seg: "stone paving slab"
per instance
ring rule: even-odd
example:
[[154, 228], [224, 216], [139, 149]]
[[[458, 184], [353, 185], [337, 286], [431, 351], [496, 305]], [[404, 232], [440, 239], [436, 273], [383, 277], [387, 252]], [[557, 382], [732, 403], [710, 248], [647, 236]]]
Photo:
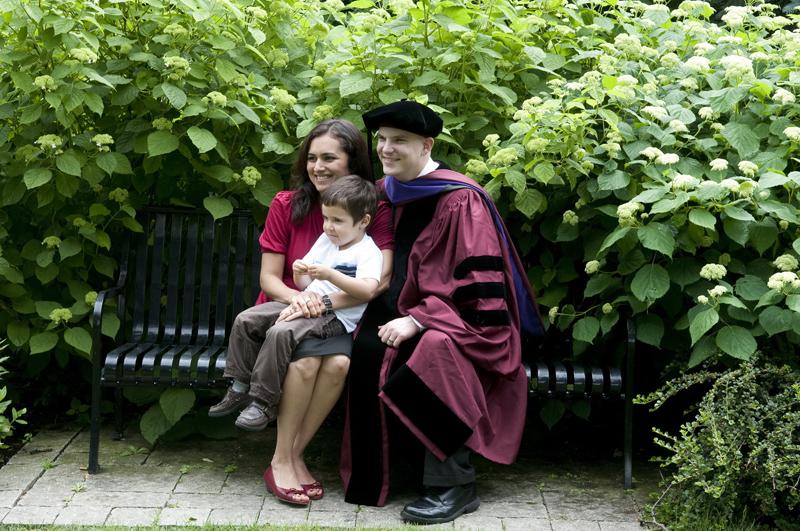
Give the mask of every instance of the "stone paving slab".
[[[344, 502], [338, 471], [338, 434], [321, 434], [306, 451], [307, 462], [325, 486], [326, 496], [304, 508], [285, 505], [265, 491], [261, 475], [271, 456], [265, 454], [274, 447], [275, 430], [270, 428], [260, 433], [239, 433], [235, 439], [220, 441], [198, 439], [160, 444], [151, 452], [137, 433], [122, 441], [111, 441], [108, 428], [101, 433], [100, 474], [89, 475], [84, 467], [88, 459], [88, 435], [86, 431], [42, 431], [0, 470], [0, 526], [14, 524], [46, 525], [199, 526], [208, 524], [238, 526], [271, 525], [358, 528], [372, 527], [393, 528], [409, 527], [400, 518], [400, 509], [417, 496], [418, 490], [409, 486], [395, 488], [385, 508], [355, 506]], [[501, 466], [476, 458], [481, 509], [435, 529], [626, 531], [640, 528], [638, 512], [658, 480], [653, 465], [635, 463], [636, 488], [630, 492], [622, 489], [621, 459], [609, 459], [600, 463], [523, 457], [514, 466]]]

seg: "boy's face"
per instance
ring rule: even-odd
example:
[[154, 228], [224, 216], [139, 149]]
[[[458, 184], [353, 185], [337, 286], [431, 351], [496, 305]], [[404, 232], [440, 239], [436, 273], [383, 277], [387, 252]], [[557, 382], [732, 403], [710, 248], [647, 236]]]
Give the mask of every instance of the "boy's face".
[[345, 209], [339, 206], [332, 206], [322, 205], [323, 225], [323, 230], [327, 236], [334, 245], [338, 246], [340, 250], [346, 249], [359, 242], [362, 238], [369, 223], [370, 218], [369, 214], [365, 215], [363, 219], [357, 222], [353, 218]]

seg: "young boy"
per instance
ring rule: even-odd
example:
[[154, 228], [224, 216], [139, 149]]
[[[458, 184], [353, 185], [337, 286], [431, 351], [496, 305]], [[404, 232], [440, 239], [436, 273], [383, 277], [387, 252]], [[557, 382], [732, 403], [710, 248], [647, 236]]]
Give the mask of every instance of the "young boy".
[[[296, 345], [307, 336], [325, 338], [352, 332], [356, 327], [369, 301], [377, 290], [382, 269], [382, 253], [365, 231], [376, 211], [377, 195], [373, 184], [355, 175], [340, 177], [322, 193], [323, 232], [304, 258], [293, 263], [294, 282], [301, 291], [319, 293], [328, 311], [316, 318], [304, 318], [293, 306], [273, 301], [252, 307], [236, 317], [231, 333], [231, 345], [239, 335], [264, 337], [261, 347], [257, 352], [239, 352], [233, 349], [228, 353], [226, 373], [250, 374], [249, 381], [241, 381], [237, 376], [221, 402], [209, 408], [209, 417], [224, 416], [247, 406], [238, 416], [235, 425], [248, 431], [259, 431], [276, 418], [282, 383]], [[331, 310], [329, 294], [341, 290], [363, 303], [349, 308]]]

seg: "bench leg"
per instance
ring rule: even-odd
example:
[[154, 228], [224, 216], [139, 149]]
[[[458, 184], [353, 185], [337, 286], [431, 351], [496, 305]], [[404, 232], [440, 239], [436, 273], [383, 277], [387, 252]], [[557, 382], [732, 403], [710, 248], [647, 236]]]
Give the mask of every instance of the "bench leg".
[[113, 440], [122, 440], [124, 437], [124, 415], [123, 406], [124, 404], [122, 388], [117, 387], [115, 390], [115, 415], [114, 432], [112, 436]]
[[89, 456], [87, 469], [88, 473], [93, 474], [97, 473], [99, 469], [99, 446], [100, 426], [101, 420], [100, 409], [101, 387], [100, 382], [99, 365], [95, 364], [96, 370], [93, 371], [91, 404], [90, 411], [90, 433]]
[[633, 430], [632, 413], [633, 408], [632, 399], [628, 394], [625, 399], [624, 428], [624, 488], [628, 489], [632, 488], [632, 434]]

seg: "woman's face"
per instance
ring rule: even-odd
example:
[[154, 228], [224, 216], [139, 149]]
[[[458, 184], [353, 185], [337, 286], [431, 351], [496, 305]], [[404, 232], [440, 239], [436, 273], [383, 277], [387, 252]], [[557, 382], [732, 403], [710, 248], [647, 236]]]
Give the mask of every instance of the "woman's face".
[[335, 137], [325, 134], [312, 140], [310, 144], [306, 164], [307, 172], [312, 183], [320, 194], [339, 177], [349, 174], [349, 156], [342, 148], [340, 141]]

